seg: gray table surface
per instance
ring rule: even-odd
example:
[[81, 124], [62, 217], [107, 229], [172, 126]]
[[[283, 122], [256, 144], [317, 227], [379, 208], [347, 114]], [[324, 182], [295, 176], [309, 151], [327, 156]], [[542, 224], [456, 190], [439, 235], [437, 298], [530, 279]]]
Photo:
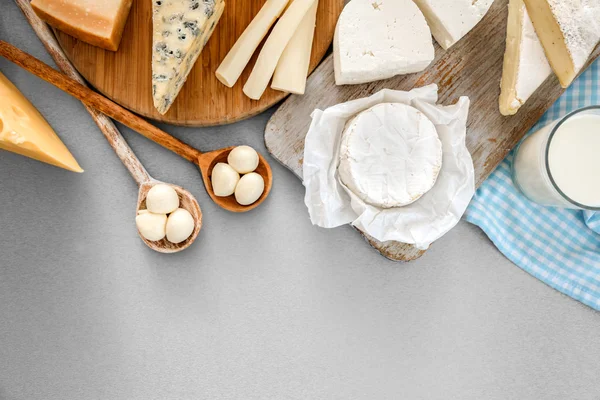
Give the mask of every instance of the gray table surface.
[[[218, 208], [207, 198], [196, 167], [127, 129], [121, 131], [154, 178], [182, 185], [196, 195], [204, 212], [204, 226], [199, 239], [187, 252], [162, 256], [146, 248], [136, 234], [133, 218], [138, 189], [80, 103], [1, 58], [0, 68], [42, 112], [87, 172], [73, 174], [3, 151], [0, 157], [0, 400], [67, 399], [428, 399], [475, 399], [600, 399], [600, 314], [551, 289], [507, 261], [479, 229], [464, 222], [435, 244], [423, 258], [408, 265], [390, 262], [371, 249], [349, 226], [328, 231], [311, 226], [303, 201], [303, 185], [287, 170], [273, 161], [274, 183], [272, 195], [264, 206], [246, 215], [233, 215]], [[249, 144], [266, 154], [262, 133], [272, 110], [252, 119], [220, 128], [191, 129], [163, 126], [169, 132], [203, 150], [237, 144]], [[51, 64], [51, 60], [14, 3], [3, 0], [0, 12], [0, 37]]]

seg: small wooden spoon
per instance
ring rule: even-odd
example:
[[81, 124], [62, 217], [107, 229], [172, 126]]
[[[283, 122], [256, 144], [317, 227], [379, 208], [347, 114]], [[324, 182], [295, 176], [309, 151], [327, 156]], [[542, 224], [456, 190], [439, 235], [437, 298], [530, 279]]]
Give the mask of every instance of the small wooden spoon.
[[[175, 189], [178, 195], [180, 203], [179, 207], [188, 210], [193, 218], [195, 223], [193, 232], [185, 241], [175, 244], [167, 240], [166, 238], [159, 241], [150, 241], [146, 239], [138, 232], [140, 237], [148, 247], [158, 252], [165, 253], [173, 253], [181, 251], [190, 246], [196, 239], [202, 227], [202, 213], [199, 205], [194, 196], [186, 190], [176, 185], [167, 184]], [[165, 183], [152, 179], [150, 176], [148, 180], [140, 184], [137, 205], [137, 211], [146, 209], [146, 198], [149, 190], [158, 183]]]
[[238, 204], [233, 195], [228, 197], [218, 197], [213, 193], [211, 179], [212, 169], [216, 163], [226, 161], [228, 154], [234, 147], [230, 147], [203, 153], [163, 131], [141, 118], [78, 82], [62, 74], [39, 60], [4, 41], [0, 40], [0, 55], [78, 99], [85, 104], [122, 123], [149, 139], [172, 151], [198, 166], [201, 172], [205, 187], [212, 200], [221, 207], [232, 212], [246, 212], [258, 207], [268, 196], [272, 187], [272, 173], [270, 164], [259, 154], [259, 165], [256, 171], [263, 177], [265, 185], [263, 194], [255, 203], [245, 206]]
[[[159, 183], [163, 183], [150, 176], [111, 120], [105, 115], [90, 107], [85, 106], [117, 155], [126, 167], [139, 186], [138, 198], [136, 212], [145, 208], [145, 199], [150, 188]], [[32, 9], [28, 0], [16, 0], [19, 6], [42, 42], [61, 70], [83, 85], [84, 80], [70, 63], [59, 46], [54, 35], [45, 23], [39, 19]], [[140, 237], [146, 245], [157, 252], [166, 253], [173, 253], [181, 251], [190, 246], [196, 239], [202, 226], [202, 215], [200, 207], [193, 195], [179, 186], [169, 184], [177, 191], [180, 201], [180, 207], [189, 211], [194, 219], [195, 225], [193, 233], [184, 242], [173, 244], [165, 239], [153, 242], [147, 240], [138, 232]]]

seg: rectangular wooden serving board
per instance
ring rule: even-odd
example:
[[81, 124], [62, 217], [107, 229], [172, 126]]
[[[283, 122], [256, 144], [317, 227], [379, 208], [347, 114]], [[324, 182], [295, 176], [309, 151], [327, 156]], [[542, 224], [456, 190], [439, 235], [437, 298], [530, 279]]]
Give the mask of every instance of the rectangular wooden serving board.
[[[500, 115], [498, 103], [503, 64], [507, 21], [508, 0], [496, 0], [483, 20], [464, 38], [446, 52], [436, 44], [436, 57], [430, 66], [423, 72], [362, 85], [336, 86], [334, 78], [333, 57], [329, 56], [310, 76], [304, 96], [290, 96], [280, 107], [268, 122], [265, 133], [266, 146], [271, 155], [301, 178], [304, 146], [304, 140], [311, 122], [310, 116], [314, 109], [324, 109], [339, 103], [372, 95], [382, 89], [408, 90], [430, 84], [437, 84], [439, 88], [439, 103], [445, 105], [454, 104], [460, 96], [468, 96], [471, 102], [467, 127], [467, 146], [474, 160], [476, 187], [481, 184], [525, 134], [564, 91], [554, 76], [548, 79], [514, 116], [507, 117]], [[387, 258], [397, 261], [410, 261], [418, 258], [425, 253], [408, 244], [397, 242], [380, 242], [361, 232], [369, 244]], [[590, 63], [600, 55], [598, 47], [593, 54]]]

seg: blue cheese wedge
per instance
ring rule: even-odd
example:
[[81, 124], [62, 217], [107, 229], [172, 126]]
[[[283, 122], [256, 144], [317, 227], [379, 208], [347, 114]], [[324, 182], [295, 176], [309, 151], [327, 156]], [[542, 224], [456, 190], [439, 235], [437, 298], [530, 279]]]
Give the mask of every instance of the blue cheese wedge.
[[152, 64], [152, 90], [154, 105], [161, 114], [165, 114], [169, 109], [180, 91], [197, 59], [209, 39], [223, 12], [225, 5], [224, 0], [153, 0], [153, 41]]
[[399, 103], [381, 103], [359, 114], [347, 123], [341, 141], [338, 169], [339, 178], [344, 185], [364, 202], [385, 209], [405, 206], [416, 201], [434, 186], [442, 165], [442, 145], [435, 126], [422, 112], [410, 106]]

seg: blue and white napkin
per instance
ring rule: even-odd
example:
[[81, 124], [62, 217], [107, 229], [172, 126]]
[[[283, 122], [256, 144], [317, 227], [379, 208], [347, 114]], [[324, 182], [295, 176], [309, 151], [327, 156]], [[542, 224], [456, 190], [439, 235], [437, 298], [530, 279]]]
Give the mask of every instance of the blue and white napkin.
[[[519, 193], [512, 183], [511, 170], [513, 156], [512, 152], [482, 185], [474, 197], [465, 215], [468, 221], [480, 227], [489, 237], [503, 254], [519, 267], [550, 286], [571, 297], [595, 309], [600, 311], [600, 212], [579, 211], [539, 206], [531, 202]], [[580, 76], [546, 113], [533, 128], [532, 132], [572, 111], [586, 106], [600, 104], [600, 59]]]

